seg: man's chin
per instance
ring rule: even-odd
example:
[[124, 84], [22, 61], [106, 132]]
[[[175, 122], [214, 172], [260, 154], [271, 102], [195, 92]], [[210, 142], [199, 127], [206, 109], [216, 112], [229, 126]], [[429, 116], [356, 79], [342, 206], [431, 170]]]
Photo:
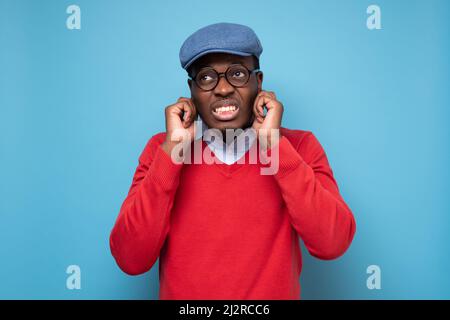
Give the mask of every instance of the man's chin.
[[228, 129], [229, 130], [245, 129], [247, 127], [243, 122], [237, 123], [234, 121], [224, 121], [220, 123], [214, 123], [212, 127], [209, 128], [214, 128], [224, 132]]

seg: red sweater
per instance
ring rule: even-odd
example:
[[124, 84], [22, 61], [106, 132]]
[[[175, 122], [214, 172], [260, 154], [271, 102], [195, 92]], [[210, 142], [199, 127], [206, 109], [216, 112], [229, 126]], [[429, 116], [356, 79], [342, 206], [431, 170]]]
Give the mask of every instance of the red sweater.
[[[341, 196], [323, 148], [311, 131], [282, 129], [279, 145], [279, 171], [274, 175], [260, 175], [260, 169], [263, 164], [223, 164], [175, 164], [159, 145], [165, 140], [165, 133], [159, 133], [151, 138], [140, 157], [130, 190], [122, 206], [118, 217], [110, 236], [111, 251], [119, 266], [126, 274], [135, 275], [149, 271], [159, 257], [160, 299], [300, 299], [299, 277], [302, 265], [298, 236], [302, 239], [310, 254], [321, 259], [334, 259], [343, 254], [349, 246], [355, 233], [355, 223], [353, 215]], [[202, 148], [208, 147], [202, 141]]]

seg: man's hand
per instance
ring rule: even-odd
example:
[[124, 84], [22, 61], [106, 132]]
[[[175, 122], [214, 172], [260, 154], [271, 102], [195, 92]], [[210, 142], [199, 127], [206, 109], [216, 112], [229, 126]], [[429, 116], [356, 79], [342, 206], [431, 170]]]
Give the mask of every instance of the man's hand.
[[165, 108], [166, 130], [166, 139], [161, 146], [166, 153], [170, 155], [174, 147], [181, 142], [186, 142], [185, 139], [189, 138], [191, 143], [195, 137], [194, 125], [197, 114], [195, 106], [190, 98], [180, 97], [175, 104], [171, 105]]
[[[254, 116], [255, 118], [252, 127], [257, 133], [261, 144], [264, 149], [270, 148], [279, 141], [272, 141], [273, 137], [271, 133], [272, 130], [278, 130], [278, 134], [281, 126], [282, 117], [284, 108], [281, 102], [278, 101], [274, 92], [268, 91], [261, 91], [255, 99], [253, 110]], [[268, 109], [266, 115], [264, 115], [264, 108]]]

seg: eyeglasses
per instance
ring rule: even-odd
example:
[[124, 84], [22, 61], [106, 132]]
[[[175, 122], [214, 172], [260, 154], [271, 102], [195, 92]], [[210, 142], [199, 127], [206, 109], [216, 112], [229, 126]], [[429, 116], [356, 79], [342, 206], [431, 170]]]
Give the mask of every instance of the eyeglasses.
[[229, 66], [225, 72], [219, 73], [214, 69], [210, 67], [203, 68], [193, 77], [189, 77], [189, 79], [194, 81], [200, 89], [206, 91], [210, 91], [214, 89], [217, 85], [219, 81], [221, 76], [224, 76], [228, 82], [230, 84], [235, 87], [242, 87], [246, 85], [251, 75], [252, 74], [260, 71], [260, 69], [249, 70], [244, 66], [240, 64], [234, 64]]

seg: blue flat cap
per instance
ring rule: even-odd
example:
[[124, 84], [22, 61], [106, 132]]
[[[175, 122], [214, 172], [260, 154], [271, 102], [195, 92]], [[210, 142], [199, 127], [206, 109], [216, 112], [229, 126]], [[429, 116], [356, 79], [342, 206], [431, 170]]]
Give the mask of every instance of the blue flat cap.
[[243, 25], [231, 23], [218, 23], [209, 25], [198, 30], [187, 38], [184, 42], [180, 50], [179, 55], [181, 65], [185, 70], [197, 59], [207, 54], [211, 53], [220, 52], [234, 54], [242, 56], [249, 56], [254, 55], [258, 60], [263, 49], [257, 36], [251, 28]]

